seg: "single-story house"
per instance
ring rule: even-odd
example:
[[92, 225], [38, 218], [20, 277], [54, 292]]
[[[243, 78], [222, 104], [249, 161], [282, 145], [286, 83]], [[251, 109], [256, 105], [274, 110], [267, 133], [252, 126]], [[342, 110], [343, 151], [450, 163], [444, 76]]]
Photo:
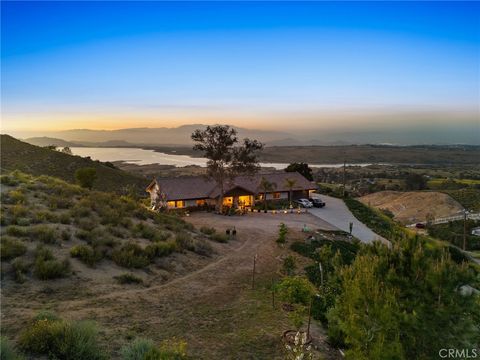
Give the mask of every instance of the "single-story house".
[[[264, 197], [268, 200], [288, 199], [290, 191], [287, 181], [291, 180], [295, 183], [292, 188], [292, 200], [309, 197], [312, 192], [317, 189], [317, 185], [296, 172], [278, 172], [266, 174], [257, 174], [250, 176], [239, 176], [226, 182], [224, 186], [223, 206], [243, 209], [252, 207], [256, 201], [263, 201]], [[179, 208], [209, 206], [215, 205], [221, 194], [219, 187], [215, 181], [202, 176], [193, 177], [155, 178], [145, 190], [151, 195], [152, 209], [167, 208]], [[265, 193], [261, 186], [262, 178], [273, 184], [273, 190]]]
[[471, 231], [471, 234], [476, 236], [480, 236], [480, 227], [475, 227], [477, 228], [473, 228]]

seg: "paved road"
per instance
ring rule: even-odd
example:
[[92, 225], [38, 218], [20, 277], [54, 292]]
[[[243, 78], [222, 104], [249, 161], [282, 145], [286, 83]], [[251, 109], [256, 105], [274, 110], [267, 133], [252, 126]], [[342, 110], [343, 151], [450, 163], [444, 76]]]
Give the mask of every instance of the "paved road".
[[336, 198], [324, 195], [319, 195], [313, 194], [313, 197], [320, 197], [327, 205], [323, 208], [315, 208], [309, 209], [310, 213], [342, 230], [349, 232], [349, 223], [353, 222], [353, 235], [364, 243], [369, 243], [375, 240], [387, 241], [382, 237], [375, 233], [365, 225], [356, 219], [341, 199]]

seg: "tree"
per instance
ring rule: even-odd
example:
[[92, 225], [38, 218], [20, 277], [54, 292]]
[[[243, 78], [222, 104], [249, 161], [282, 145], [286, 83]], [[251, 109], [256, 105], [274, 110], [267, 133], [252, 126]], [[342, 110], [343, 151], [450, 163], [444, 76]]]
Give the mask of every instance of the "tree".
[[85, 188], [92, 189], [94, 182], [97, 178], [96, 169], [91, 167], [84, 167], [86, 168], [81, 168], [76, 170], [75, 174], [75, 178], [77, 182], [81, 187]]
[[304, 176], [307, 180], [313, 181], [312, 169], [308, 166], [308, 164], [302, 162], [298, 163], [294, 162], [296, 163], [292, 163], [285, 168], [285, 172], [297, 172]]
[[71, 151], [70, 147], [66, 146], [68, 147], [64, 147], [61, 151], [61, 152], [69, 155], [73, 155], [72, 151]]
[[411, 174], [408, 174], [405, 180], [407, 190], [422, 190], [426, 189], [427, 183], [425, 178], [423, 175], [414, 173], [409, 173]]
[[238, 145], [237, 131], [227, 125], [216, 125], [214, 126], [209, 126], [204, 130], [196, 129], [191, 136], [192, 140], [196, 143], [193, 147], [194, 150], [202, 151], [204, 156], [208, 159], [207, 164], [207, 177], [214, 180], [220, 188], [220, 195], [217, 204], [217, 208], [221, 213], [223, 210], [223, 202], [225, 186], [228, 181], [240, 174], [254, 174], [260, 168], [257, 157], [257, 152], [263, 148], [263, 144], [256, 140], [244, 139], [242, 144]]
[[57, 148], [57, 146], [55, 145], [46, 145], [48, 146], [44, 146], [44, 148], [50, 150], [54, 150], [54, 152]]
[[419, 237], [411, 236], [399, 242], [394, 242], [390, 248], [378, 243], [373, 246], [363, 247], [352, 264], [343, 268], [340, 272], [340, 290], [334, 306], [328, 313], [329, 334], [344, 339], [347, 359], [432, 359], [438, 357], [439, 350], [443, 348], [466, 349], [478, 346], [478, 328], [480, 324], [480, 310], [478, 298], [474, 295], [465, 295], [459, 290], [461, 286], [470, 283], [475, 284], [475, 271], [466, 262], [460, 265], [451, 260], [447, 249], [429, 246], [425, 240]]
[[277, 186], [276, 183], [269, 182], [265, 177], [262, 177], [261, 179], [260, 186], [261, 190], [262, 188], [263, 194], [264, 207], [265, 213], [267, 210], [267, 193], [272, 191], [276, 189]]
[[289, 190], [289, 196], [290, 208], [292, 205], [292, 195], [293, 187], [295, 186], [296, 182], [296, 180], [295, 179], [291, 179], [287, 178], [285, 181], [285, 183], [287, 187]]

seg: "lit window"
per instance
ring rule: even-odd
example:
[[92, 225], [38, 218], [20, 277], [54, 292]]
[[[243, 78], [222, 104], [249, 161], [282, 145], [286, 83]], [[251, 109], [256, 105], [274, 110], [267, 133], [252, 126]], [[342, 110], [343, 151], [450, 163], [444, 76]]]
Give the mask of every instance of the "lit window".
[[175, 206], [175, 201], [168, 201], [167, 204], [168, 208], [174, 208]]
[[176, 206], [177, 208], [181, 208], [185, 207], [185, 202], [182, 200], [178, 200], [180, 201], [176, 201]]
[[279, 199], [281, 197], [281, 193], [280, 192], [276, 192], [274, 193], [273, 194], [273, 199]]
[[196, 200], [196, 205], [199, 206], [204, 206], [206, 203], [205, 199], [198, 199], [200, 200]]

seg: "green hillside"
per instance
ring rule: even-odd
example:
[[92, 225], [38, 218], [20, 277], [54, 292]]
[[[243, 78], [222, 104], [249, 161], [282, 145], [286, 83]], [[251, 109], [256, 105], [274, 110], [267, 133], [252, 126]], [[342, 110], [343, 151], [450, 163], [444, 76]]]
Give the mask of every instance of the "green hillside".
[[70, 155], [56, 151], [32, 145], [18, 140], [8, 135], [1, 135], [1, 167], [2, 171], [16, 170], [35, 175], [45, 175], [57, 177], [69, 182], [75, 182], [74, 174], [77, 169], [87, 167], [92, 167], [96, 169], [97, 173], [97, 179], [94, 184], [94, 190], [124, 192], [129, 188], [134, 188], [137, 192], [142, 193], [148, 184], [149, 179], [145, 179], [106, 165], [103, 163], [78, 156]]

